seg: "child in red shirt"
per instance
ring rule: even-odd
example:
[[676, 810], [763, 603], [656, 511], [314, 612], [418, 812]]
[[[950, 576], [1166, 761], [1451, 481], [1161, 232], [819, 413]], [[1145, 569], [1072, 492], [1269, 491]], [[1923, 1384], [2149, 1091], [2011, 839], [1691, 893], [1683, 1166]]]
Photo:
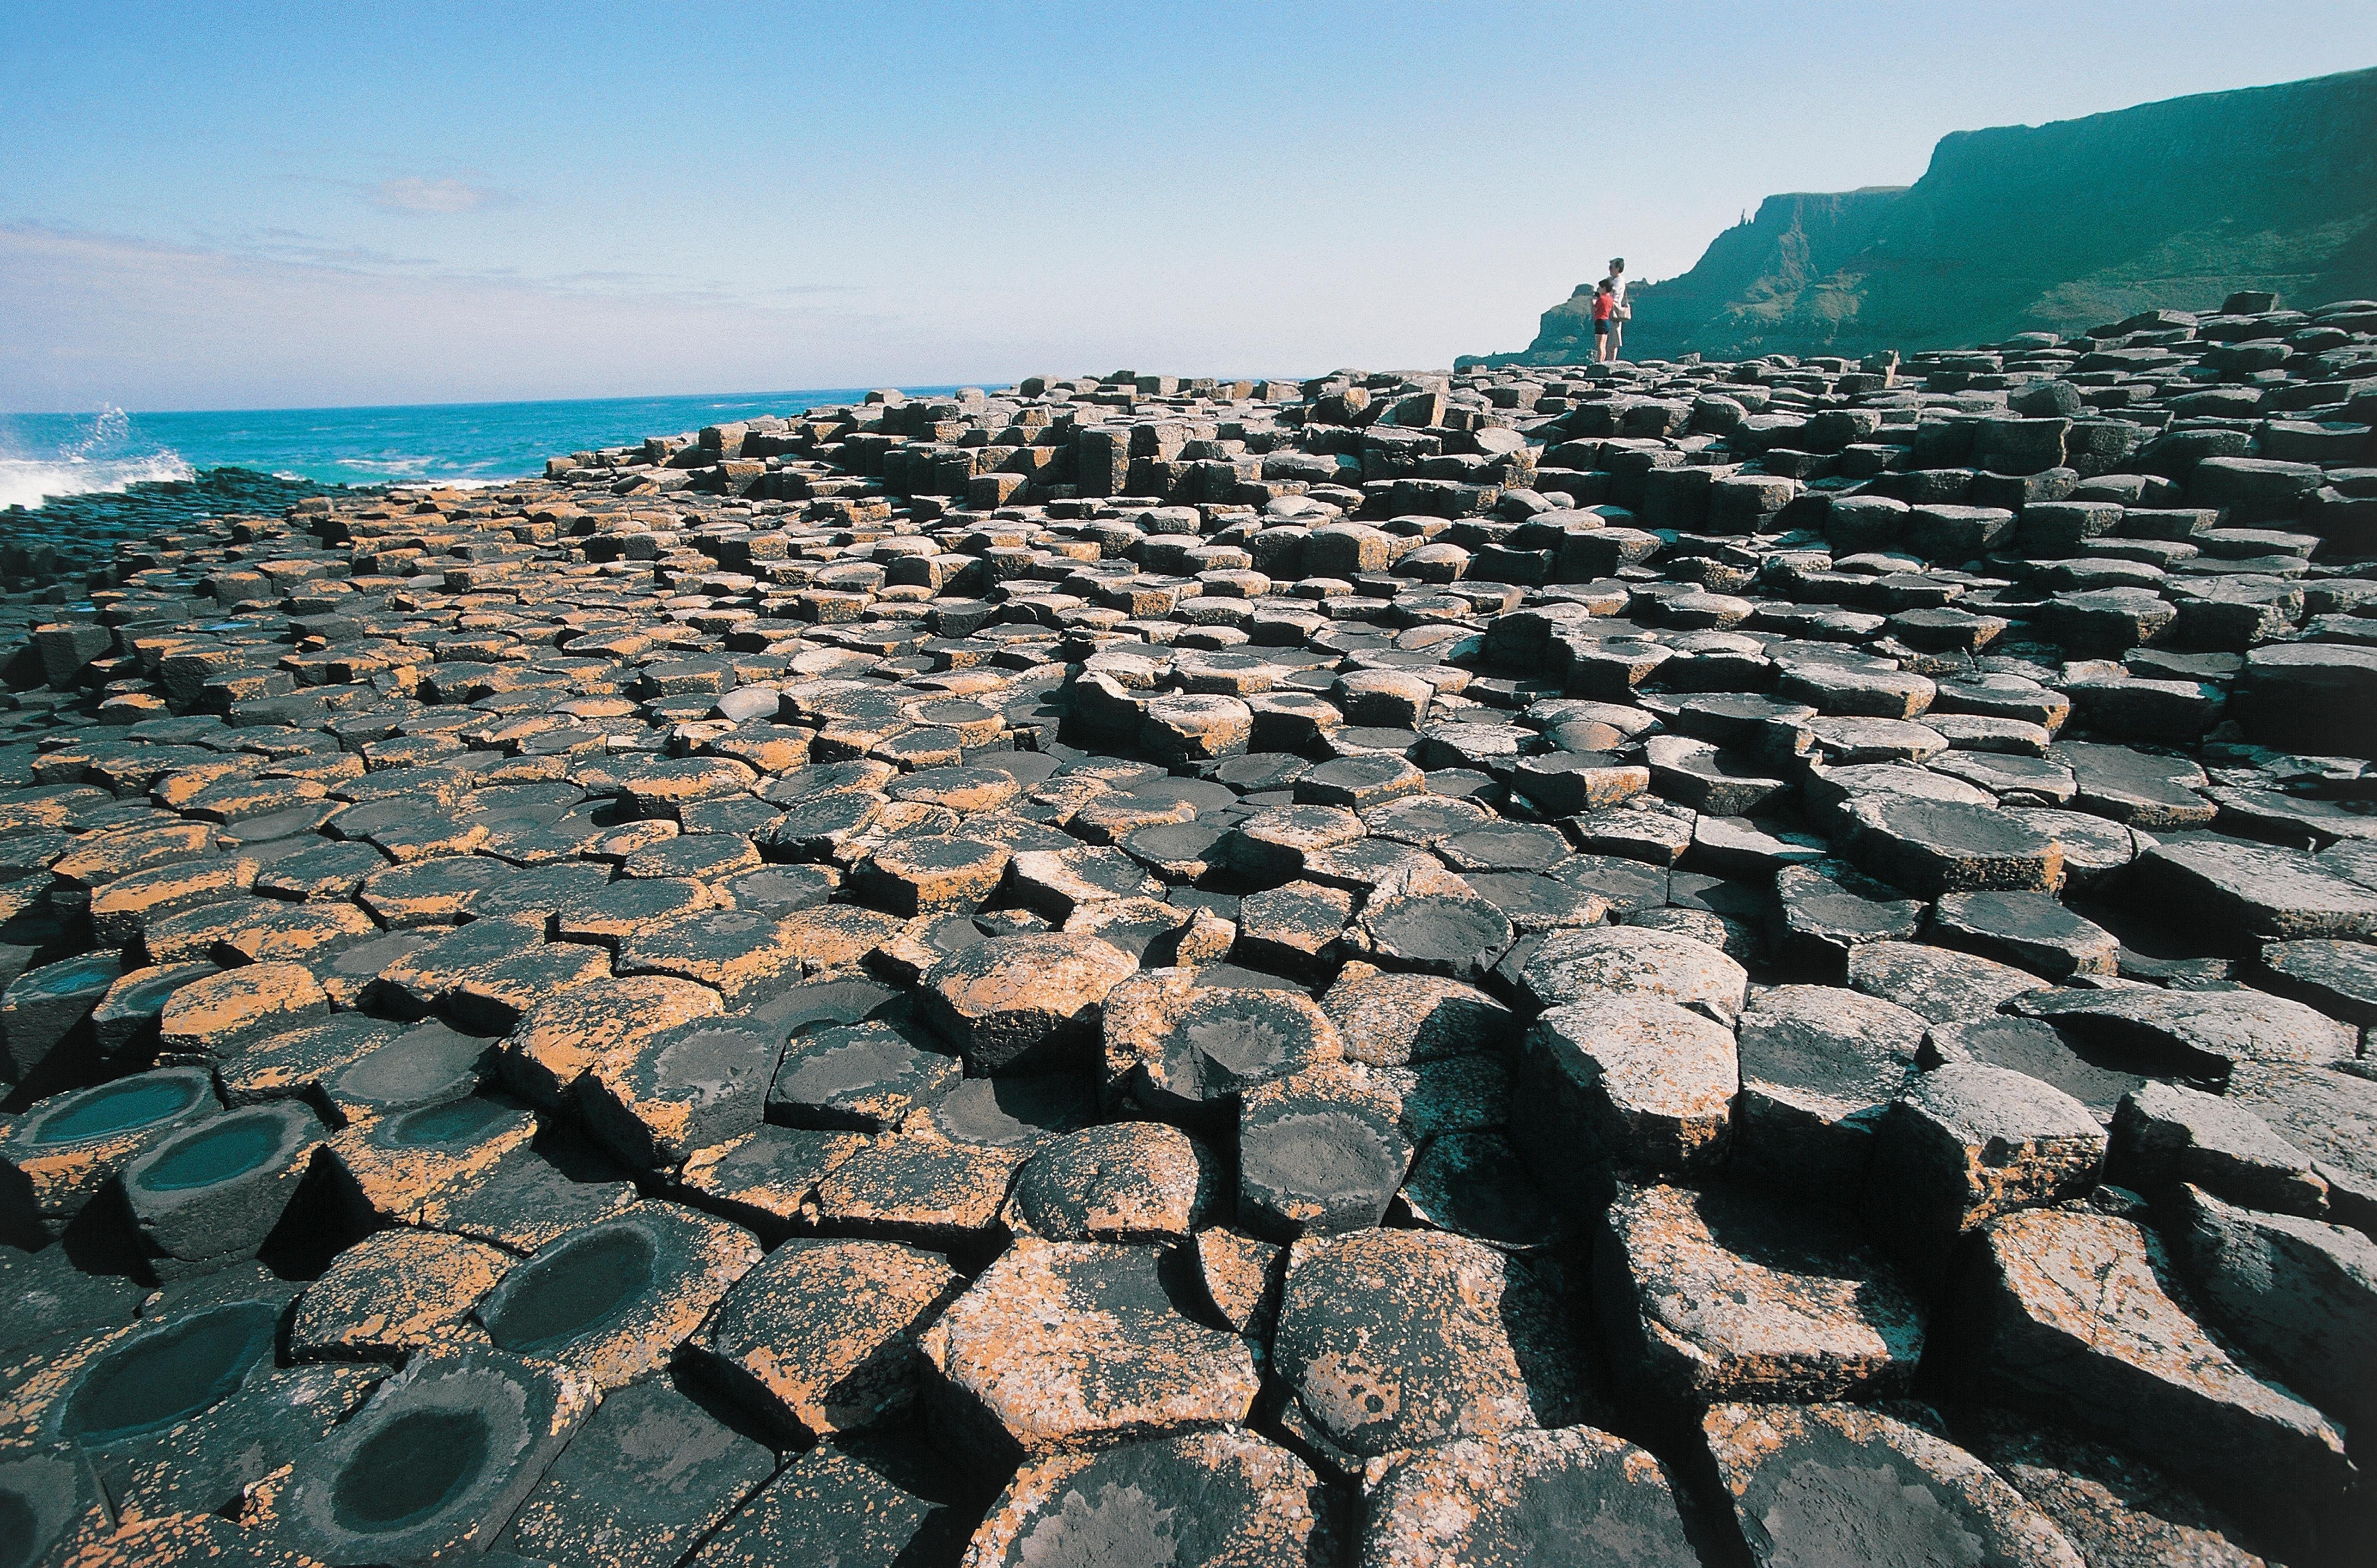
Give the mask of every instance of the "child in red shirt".
[[1598, 286], [1591, 303], [1591, 314], [1595, 339], [1595, 363], [1606, 363], [1615, 359], [1614, 320], [1617, 305], [1614, 289], [1606, 279]]

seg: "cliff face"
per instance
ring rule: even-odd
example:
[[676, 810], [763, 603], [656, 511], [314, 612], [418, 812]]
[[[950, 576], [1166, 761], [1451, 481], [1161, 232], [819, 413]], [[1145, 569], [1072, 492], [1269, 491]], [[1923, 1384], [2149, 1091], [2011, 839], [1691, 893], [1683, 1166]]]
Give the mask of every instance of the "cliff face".
[[[2377, 69], [2275, 86], [2183, 98], [2070, 121], [1951, 134], [1939, 142], [1928, 171], [1914, 186], [1767, 197], [1752, 221], [1719, 235], [1690, 272], [1632, 289], [1628, 358], [1911, 350], [1999, 340], [2032, 329], [2069, 332], [2150, 307], [2209, 310], [2234, 288], [2273, 289], [2299, 306], [2377, 293]], [[1590, 357], [1589, 284], [1545, 315], [1530, 349], [1488, 363], [1569, 363]]]

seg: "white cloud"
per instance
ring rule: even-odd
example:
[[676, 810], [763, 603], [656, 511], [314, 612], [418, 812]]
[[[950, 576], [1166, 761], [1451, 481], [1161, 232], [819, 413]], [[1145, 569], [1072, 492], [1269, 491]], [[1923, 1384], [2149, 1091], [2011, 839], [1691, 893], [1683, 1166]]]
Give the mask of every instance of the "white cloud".
[[451, 176], [433, 180], [415, 175], [388, 179], [369, 188], [372, 204], [388, 211], [422, 214], [457, 214], [504, 202], [502, 192]]
[[[137, 409], [334, 406], [878, 384], [884, 372], [930, 359], [937, 369], [984, 357], [979, 333], [879, 317], [867, 309], [863, 290], [763, 304], [656, 289], [424, 272], [350, 263], [299, 260], [0, 223], [0, 410], [76, 409], [105, 401]], [[959, 378], [967, 371], [902, 376], [910, 383]]]

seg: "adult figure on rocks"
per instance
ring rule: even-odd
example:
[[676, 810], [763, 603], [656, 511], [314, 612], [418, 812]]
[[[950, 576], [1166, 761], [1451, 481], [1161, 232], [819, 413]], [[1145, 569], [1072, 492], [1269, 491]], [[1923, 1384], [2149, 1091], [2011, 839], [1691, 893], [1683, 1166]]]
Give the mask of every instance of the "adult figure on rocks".
[[1597, 344], [1605, 361], [1615, 362], [1620, 355], [1624, 323], [1630, 318], [1630, 309], [1626, 301], [1625, 261], [1623, 257], [1613, 257], [1607, 262], [1608, 271], [1600, 286], [1612, 295], [1608, 332]]

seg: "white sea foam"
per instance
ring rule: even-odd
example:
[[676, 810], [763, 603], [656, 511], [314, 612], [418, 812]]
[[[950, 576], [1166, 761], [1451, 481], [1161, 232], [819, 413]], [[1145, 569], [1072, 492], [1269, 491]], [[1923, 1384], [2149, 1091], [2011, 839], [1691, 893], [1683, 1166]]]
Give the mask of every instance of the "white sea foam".
[[188, 480], [195, 477], [195, 470], [176, 453], [167, 450], [135, 458], [103, 459], [64, 455], [47, 459], [0, 457], [0, 507], [19, 506], [37, 510], [46, 499], [82, 494], [120, 492], [137, 483]]

